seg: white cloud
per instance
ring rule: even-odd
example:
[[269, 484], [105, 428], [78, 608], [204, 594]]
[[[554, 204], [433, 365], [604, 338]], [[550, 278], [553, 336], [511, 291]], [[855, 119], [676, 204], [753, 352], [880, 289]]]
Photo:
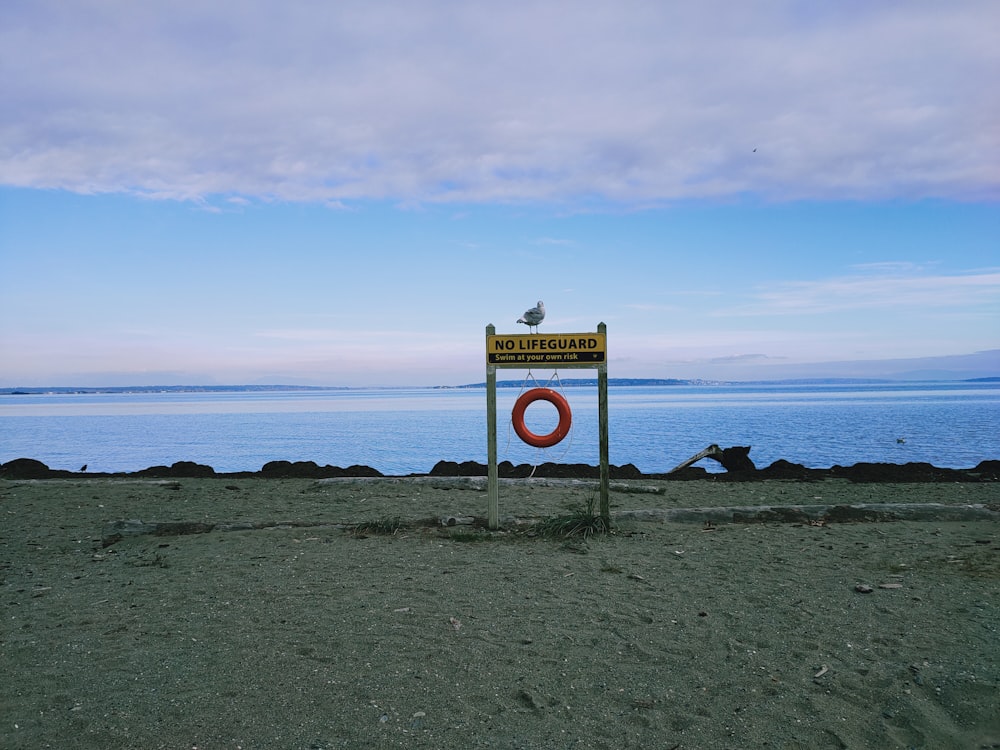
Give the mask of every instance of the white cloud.
[[719, 315], [824, 314], [837, 312], [884, 309], [936, 309], [952, 307], [964, 309], [969, 314], [978, 307], [996, 309], [1000, 304], [1000, 270], [959, 275], [877, 274], [849, 276], [810, 281], [776, 282], [754, 294], [756, 301], [744, 306], [717, 311]]
[[1000, 169], [1000, 101], [989, 84], [1000, 77], [1000, 5], [984, 1], [819, 4], [786, 0], [759, 3], [529, 2], [462, 4], [447, 2], [144, 2], [36, 0], [0, 6], [0, 95], [0, 184], [87, 192], [124, 191], [160, 198], [192, 200], [214, 195], [339, 203], [372, 197], [404, 201], [609, 200], [638, 205], [679, 199], [756, 194], [768, 199], [997, 198]]

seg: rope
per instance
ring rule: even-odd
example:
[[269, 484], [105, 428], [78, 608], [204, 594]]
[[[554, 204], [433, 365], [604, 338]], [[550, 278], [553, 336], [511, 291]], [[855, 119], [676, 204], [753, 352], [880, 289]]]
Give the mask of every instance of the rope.
[[[532, 388], [539, 387], [549, 387], [554, 381], [561, 395], [565, 396], [565, 390], [558, 375], [558, 371], [554, 370], [552, 374], [543, 386], [540, 386], [532, 371], [529, 369], [521, 385], [517, 399], [526, 391], [529, 380], [532, 384]], [[556, 460], [557, 462], [565, 457], [572, 446], [573, 435], [575, 431], [573, 425], [571, 424], [567, 443], [562, 453]], [[511, 442], [511, 437], [513, 430], [513, 422], [509, 417], [507, 442], [504, 449], [504, 455], [508, 455]], [[532, 478], [541, 461], [536, 458], [536, 462], [532, 464], [532, 469], [527, 478]], [[542, 456], [545, 448], [538, 448], [538, 457]]]

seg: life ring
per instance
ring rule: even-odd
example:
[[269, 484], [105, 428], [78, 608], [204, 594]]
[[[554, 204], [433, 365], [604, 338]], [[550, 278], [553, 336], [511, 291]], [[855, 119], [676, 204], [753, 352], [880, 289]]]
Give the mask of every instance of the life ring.
[[[540, 448], [551, 447], [564, 439], [569, 432], [572, 420], [570, 407], [565, 398], [557, 392], [547, 388], [535, 388], [522, 394], [515, 403], [512, 413], [512, 420], [514, 429], [519, 438], [529, 445]], [[544, 435], [538, 435], [530, 431], [525, 425], [524, 416], [527, 406], [538, 400], [544, 400], [554, 405], [558, 411], [559, 417], [559, 423], [551, 433]]]

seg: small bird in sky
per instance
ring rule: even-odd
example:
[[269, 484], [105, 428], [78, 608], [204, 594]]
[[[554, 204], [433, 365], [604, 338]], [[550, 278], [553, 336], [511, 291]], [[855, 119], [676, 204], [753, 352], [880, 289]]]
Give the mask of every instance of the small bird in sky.
[[532, 326], [537, 334], [537, 327], [545, 317], [545, 309], [543, 301], [539, 300], [536, 306], [524, 312], [523, 316], [515, 322], [528, 325], [530, 333]]

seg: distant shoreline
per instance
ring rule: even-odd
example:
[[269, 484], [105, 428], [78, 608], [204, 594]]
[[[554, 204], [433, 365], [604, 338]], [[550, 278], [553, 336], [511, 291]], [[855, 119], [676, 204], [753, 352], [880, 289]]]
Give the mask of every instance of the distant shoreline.
[[[106, 386], [92, 387], [70, 386], [26, 387], [0, 388], [0, 395], [71, 395], [157, 393], [220, 393], [358, 391], [383, 390], [388, 391], [411, 390], [457, 390], [486, 388], [485, 382], [458, 385], [412, 386], [318, 386], [296, 385], [175, 385], [141, 386]], [[733, 381], [694, 379], [624, 378], [609, 378], [608, 386], [621, 387], [677, 386], [766, 386], [851, 385], [877, 385], [931, 383], [1000, 383], [1000, 376], [946, 380], [904, 380], [877, 378], [821, 378]], [[596, 387], [598, 378], [563, 378], [558, 383], [564, 387]], [[501, 380], [496, 383], [498, 388], [523, 387], [524, 380]]]

